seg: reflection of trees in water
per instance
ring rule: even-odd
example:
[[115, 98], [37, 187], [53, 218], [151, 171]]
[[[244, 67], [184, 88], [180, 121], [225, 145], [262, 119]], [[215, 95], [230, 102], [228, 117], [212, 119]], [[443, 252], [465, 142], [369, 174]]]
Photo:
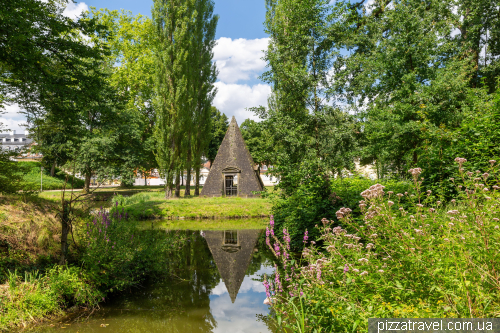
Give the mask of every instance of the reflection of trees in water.
[[[103, 323], [111, 323], [105, 330], [111, 332], [135, 333], [140, 332], [165, 332], [170, 333], [183, 332], [213, 332], [218, 325], [210, 310], [210, 292], [220, 283], [221, 275], [206, 241], [201, 235], [199, 231], [169, 231], [148, 229], [141, 232], [154, 232], [156, 245], [160, 248], [170, 248], [167, 260], [158, 260], [158, 264], [166, 265], [165, 271], [169, 272], [168, 277], [149, 283], [142, 289], [137, 289], [125, 292], [111, 303], [106, 304], [105, 309], [94, 314], [86, 329], [78, 328], [79, 332], [91, 332], [102, 323], [101, 319], [106, 319]], [[252, 245], [251, 257], [245, 275], [254, 275], [261, 267], [261, 262], [271, 261], [272, 255], [265, 245], [265, 233], [259, 232], [257, 242]], [[183, 239], [182, 247], [173, 248], [174, 240]], [[266, 317], [260, 319], [270, 327]], [[252, 250], [258, 248], [257, 252]]]
[[112, 305], [110, 311], [104, 311], [103, 315], [108, 318], [115, 317], [115, 311], [119, 321], [119, 327], [114, 327], [115, 332], [211, 332], [216, 328], [217, 323], [210, 311], [210, 301], [209, 297], [212, 290], [220, 281], [220, 276], [205, 239], [198, 232], [188, 231], [147, 231], [164, 233], [158, 240], [169, 244], [172, 238], [185, 238], [185, 244], [179, 248], [172, 249], [168, 261], [168, 270], [171, 274], [168, 278], [154, 282], [141, 291], [134, 291], [133, 294], [125, 295]]

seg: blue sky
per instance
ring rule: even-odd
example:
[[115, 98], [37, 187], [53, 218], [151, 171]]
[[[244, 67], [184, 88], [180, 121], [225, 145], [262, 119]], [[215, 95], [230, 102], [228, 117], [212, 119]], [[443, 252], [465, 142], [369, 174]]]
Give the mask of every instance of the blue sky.
[[[267, 98], [271, 90], [269, 86], [257, 79], [265, 69], [265, 62], [260, 59], [264, 56], [262, 50], [267, 48], [268, 38], [264, 31], [263, 23], [265, 19], [265, 0], [215, 0], [215, 13], [220, 16], [216, 32], [217, 45], [214, 50], [214, 60], [219, 71], [218, 81], [216, 82], [217, 94], [213, 102], [215, 106], [229, 117], [235, 116], [240, 125], [246, 118], [258, 119], [245, 108], [262, 105], [267, 105]], [[86, 0], [68, 4], [64, 14], [70, 17], [77, 17], [83, 11], [90, 7], [131, 10], [134, 15], [139, 14], [151, 16], [152, 0]], [[0, 116], [0, 122], [10, 129], [20, 132], [24, 130], [23, 124], [26, 119], [19, 113], [20, 109], [17, 105], [6, 106], [6, 113]]]
[[[220, 16], [216, 38], [225, 37], [234, 39], [241, 38], [250, 39], [263, 38], [268, 36], [264, 33], [263, 23], [265, 19], [265, 0], [215, 0], [215, 13]], [[144, 1], [130, 0], [119, 1], [113, 0], [85, 0], [85, 4], [90, 7], [104, 8], [120, 10], [121, 9], [130, 10], [135, 15], [139, 13], [151, 17], [152, 0], [142, 0]]]

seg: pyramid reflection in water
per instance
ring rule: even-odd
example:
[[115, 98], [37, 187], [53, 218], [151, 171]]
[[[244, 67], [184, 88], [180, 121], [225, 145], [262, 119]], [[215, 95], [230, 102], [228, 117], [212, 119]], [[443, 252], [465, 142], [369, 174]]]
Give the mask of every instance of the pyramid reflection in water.
[[258, 238], [262, 230], [233, 230], [217, 231], [213, 230], [205, 232], [205, 238], [226, 288], [230, 296], [232, 303], [234, 303], [239, 290], [252, 257], [253, 252]]

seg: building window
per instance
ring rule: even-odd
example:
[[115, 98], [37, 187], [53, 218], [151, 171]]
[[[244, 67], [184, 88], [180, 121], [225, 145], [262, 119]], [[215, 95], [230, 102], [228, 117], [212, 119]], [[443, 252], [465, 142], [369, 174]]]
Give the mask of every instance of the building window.
[[237, 196], [237, 176], [231, 175], [226, 175], [225, 178], [225, 195], [228, 196]]

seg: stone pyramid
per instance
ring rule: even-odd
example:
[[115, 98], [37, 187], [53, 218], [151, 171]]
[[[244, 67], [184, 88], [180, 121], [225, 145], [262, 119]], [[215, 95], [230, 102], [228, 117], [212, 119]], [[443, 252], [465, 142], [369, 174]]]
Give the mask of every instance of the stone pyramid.
[[262, 191], [264, 187], [260, 175], [254, 168], [255, 164], [246, 146], [237, 123], [235, 117], [233, 116], [226, 134], [222, 142], [201, 192], [201, 196], [216, 197], [221, 196], [225, 194], [225, 175], [237, 175], [238, 182], [237, 189], [237, 196], [244, 197], [251, 197], [255, 195], [252, 192]]
[[237, 244], [230, 246], [224, 244], [225, 233], [229, 231], [216, 230], [205, 231], [205, 238], [220, 274], [228, 292], [232, 303], [234, 303], [246, 273], [248, 267], [251, 261], [255, 246], [262, 230], [244, 230], [230, 231], [237, 234]]

